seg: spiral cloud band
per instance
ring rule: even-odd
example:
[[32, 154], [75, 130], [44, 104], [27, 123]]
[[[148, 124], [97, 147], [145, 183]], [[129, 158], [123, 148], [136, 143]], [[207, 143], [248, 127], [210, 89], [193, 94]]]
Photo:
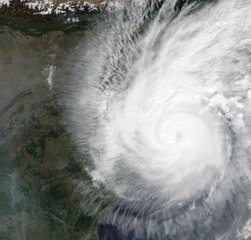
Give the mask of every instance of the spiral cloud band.
[[[131, 27], [125, 23], [109, 29], [113, 33], [103, 45], [99, 60], [96, 64], [95, 74], [90, 74], [93, 80], [100, 73], [104, 75], [96, 86], [84, 89], [80, 103], [80, 111], [85, 111], [85, 121], [91, 122], [88, 143], [95, 168], [87, 169], [95, 182], [101, 184], [116, 194], [121, 201], [107, 216], [105, 222], [117, 227], [124, 237], [133, 232], [132, 239], [166, 239], [171, 235], [175, 239], [211, 239], [213, 229], [228, 236], [227, 230], [220, 230], [213, 225], [218, 223], [221, 228], [228, 228], [238, 206], [246, 201], [247, 197], [240, 189], [249, 184], [249, 168], [250, 130], [251, 80], [250, 70], [251, 24], [251, 3], [243, 0], [221, 0], [221, 1], [206, 3], [198, 9], [195, 4], [186, 4], [178, 15], [172, 15], [174, 1], [166, 1], [157, 16], [146, 29], [145, 33], [132, 40], [132, 34], [141, 22], [138, 9], [131, 13], [130, 19], [135, 19]], [[227, 221], [223, 220], [226, 209], [232, 212]], [[197, 225], [197, 238], [191, 238]], [[114, 39], [119, 42], [115, 47], [112, 43]], [[121, 31], [121, 37], [116, 37], [117, 31]], [[114, 56], [107, 62], [108, 55]]]
[[[157, 35], [167, 26], [163, 24], [157, 24], [153, 26], [142, 45], [143, 51], [142, 55], [131, 70], [130, 78], [133, 78], [125, 91], [114, 96], [113, 100], [104, 110], [105, 118], [97, 136], [97, 142], [102, 144], [96, 148], [102, 149], [102, 155], [96, 159], [96, 173], [100, 174], [106, 183], [119, 194], [124, 195], [128, 190], [132, 198], [130, 190], [135, 185], [134, 181], [138, 181], [138, 176], [148, 186], [160, 187], [162, 193], [169, 194], [171, 199], [175, 200], [189, 197], [213, 183], [216, 176], [220, 177], [230, 160], [231, 152], [231, 131], [226, 114], [230, 115], [237, 111], [237, 121], [243, 121], [242, 108], [242, 103], [238, 101], [238, 96], [225, 96], [231, 94], [232, 86], [227, 85], [227, 77], [229, 73], [227, 63], [236, 43], [233, 37], [234, 31], [232, 25], [238, 18], [234, 11], [231, 16], [228, 11], [218, 13], [217, 11], [231, 7], [231, 11], [234, 6], [224, 2], [216, 9], [207, 8], [193, 16], [178, 20], [170, 25], [161, 36]], [[124, 174], [124, 184], [118, 186], [116, 182], [117, 174]], [[132, 180], [129, 174], [131, 170], [137, 177]], [[157, 49], [152, 47], [156, 41], [160, 41]], [[207, 11], [212, 11], [211, 16], [204, 16]], [[121, 168], [126, 168], [127, 172], [120, 172]], [[200, 21], [194, 22], [197, 17]], [[224, 22], [227, 17], [228, 21]], [[185, 39], [189, 37], [189, 41]]]

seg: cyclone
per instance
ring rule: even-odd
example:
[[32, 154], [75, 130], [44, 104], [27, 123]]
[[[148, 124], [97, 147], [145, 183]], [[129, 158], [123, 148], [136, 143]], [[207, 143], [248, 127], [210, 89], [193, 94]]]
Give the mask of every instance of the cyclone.
[[[233, 239], [229, 236], [240, 236], [241, 227], [236, 223], [235, 230], [231, 230], [235, 221], [234, 217], [248, 209], [248, 196], [243, 189], [249, 186], [250, 153], [250, 132], [251, 42], [251, 3], [243, 0], [197, 1], [187, 1], [177, 12], [176, 1], [165, 1], [146, 22], [145, 18], [146, 4], [140, 1], [122, 5], [123, 10], [116, 15], [117, 23], [108, 27], [109, 34], [101, 45], [99, 58], [93, 61], [94, 67], [87, 69], [89, 82], [84, 85], [78, 106], [78, 136], [87, 144], [93, 164], [87, 170], [98, 188], [102, 186], [111, 191], [119, 198], [117, 202], [104, 218], [100, 236], [107, 234], [108, 238], [113, 230], [105, 231], [105, 226], [115, 226], [120, 235], [116, 239], [215, 239], [216, 235], [222, 239]], [[239, 224], [244, 224], [247, 219], [239, 216]], [[127, 9], [127, 24], [122, 20]], [[82, 130], [83, 121], [89, 130]], [[140, 28], [144, 28], [143, 33], [138, 33]], [[227, 209], [229, 214], [225, 220]]]

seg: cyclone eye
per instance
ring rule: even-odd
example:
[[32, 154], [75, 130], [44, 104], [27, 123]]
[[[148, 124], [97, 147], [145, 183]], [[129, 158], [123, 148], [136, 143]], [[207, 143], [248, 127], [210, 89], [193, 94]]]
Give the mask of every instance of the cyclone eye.
[[[224, 0], [215, 2], [209, 1], [196, 7], [195, 1], [183, 2], [178, 12], [172, 15], [174, 2], [166, 0], [157, 16], [136, 40], [129, 33], [115, 39], [119, 41], [118, 47], [106, 46], [114, 55], [108, 63], [104, 60], [106, 86], [92, 95], [95, 100], [96, 114], [97, 123], [95, 131], [90, 134], [89, 144], [94, 167], [89, 172], [95, 182], [99, 182], [115, 195], [118, 201], [105, 217], [104, 222], [116, 227], [120, 233], [130, 239], [131, 233], [135, 239], [185, 239], [208, 239], [219, 236], [230, 228], [234, 220], [238, 203], [238, 196], [242, 202], [246, 194], [242, 187], [248, 185], [247, 174], [249, 168], [250, 126], [249, 119], [250, 97], [249, 90], [251, 86], [249, 56], [251, 34], [251, 5], [243, 0]], [[225, 212], [231, 208], [232, 214], [228, 223], [223, 226]], [[130, 29], [130, 26], [122, 24], [113, 31]], [[142, 26], [142, 18], [136, 18]], [[132, 18], [138, 14], [132, 11]], [[216, 231], [215, 225], [219, 226]], [[194, 237], [195, 232], [199, 234]]]

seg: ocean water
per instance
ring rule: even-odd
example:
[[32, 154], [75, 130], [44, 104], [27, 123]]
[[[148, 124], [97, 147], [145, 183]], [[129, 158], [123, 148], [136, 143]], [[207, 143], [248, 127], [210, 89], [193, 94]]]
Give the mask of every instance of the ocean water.
[[4, 18], [1, 23], [0, 42], [0, 127], [1, 131], [0, 146], [1, 181], [0, 210], [0, 239], [55, 239], [148, 240], [251, 239], [250, 153], [251, 55], [251, 3], [243, 0], [195, 1], [179, 1], [167, 0], [162, 2], [150, 1], [119, 1], [115, 8], [101, 14], [83, 16], [73, 15], [51, 20], [29, 20]]

